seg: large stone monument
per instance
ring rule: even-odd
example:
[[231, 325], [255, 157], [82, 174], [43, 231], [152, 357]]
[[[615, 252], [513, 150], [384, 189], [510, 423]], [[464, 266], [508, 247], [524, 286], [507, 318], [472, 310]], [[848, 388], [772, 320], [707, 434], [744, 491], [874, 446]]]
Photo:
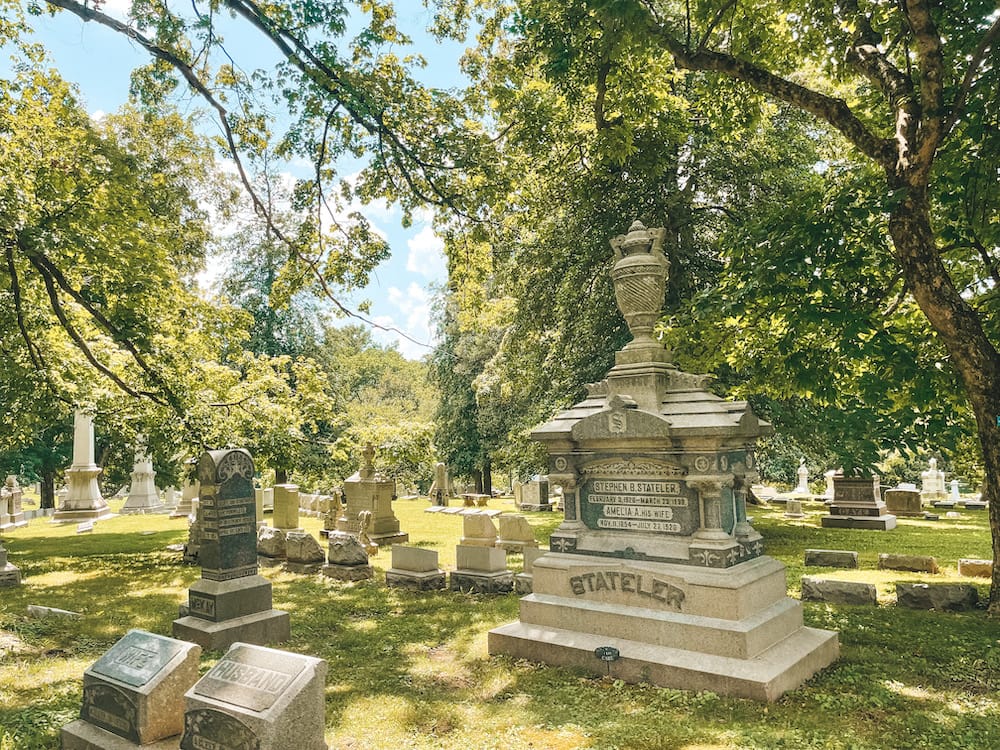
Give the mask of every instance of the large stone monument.
[[801, 603], [786, 596], [785, 565], [763, 554], [762, 538], [746, 519], [745, 495], [755, 477], [754, 449], [757, 438], [772, 431], [744, 402], [726, 401], [705, 390], [705, 377], [680, 372], [652, 333], [662, 305], [668, 262], [662, 252], [665, 230], [647, 230], [636, 221], [627, 235], [612, 240], [616, 261], [612, 274], [618, 304], [634, 337], [617, 355], [605, 381], [590, 387], [588, 397], [532, 431], [549, 453], [549, 481], [564, 488], [564, 520], [551, 536], [550, 551], [533, 562], [533, 593], [520, 600], [520, 620], [489, 632], [489, 653], [586, 668], [627, 681], [771, 700], [798, 685], [838, 657], [837, 633], [804, 627]]
[[140, 439], [135, 454], [135, 459], [128, 496], [119, 513], [124, 514], [153, 514], [164, 513], [166, 509], [160, 497], [154, 481], [155, 473], [144, 439]]
[[290, 638], [290, 622], [288, 612], [272, 609], [272, 584], [258, 574], [256, 512], [252, 481], [254, 470], [252, 458], [245, 449], [206, 451], [197, 464], [200, 487], [199, 510], [202, 527], [199, 558], [203, 577], [189, 588], [188, 614], [173, 622], [173, 636], [194, 642], [209, 650], [222, 650], [237, 641], [253, 643], [280, 643]]
[[828, 509], [830, 514], [821, 517], [821, 525], [825, 528], [848, 528], [882, 530], [890, 530], [896, 527], [896, 516], [888, 512], [885, 502], [881, 500], [879, 478], [875, 476], [863, 477], [852, 477], [836, 476], [834, 480], [834, 498]]
[[76, 411], [74, 418], [73, 464], [65, 472], [67, 493], [62, 503], [53, 515], [52, 521], [58, 523], [77, 523], [110, 518], [112, 514], [100, 491], [97, 480], [102, 469], [95, 464], [95, 449], [93, 419], [90, 415], [82, 411]]
[[194, 644], [139, 630], [130, 630], [84, 673], [83, 696], [80, 719], [61, 728], [62, 750], [164, 750], [177, 747], [178, 736], [183, 729], [184, 694], [198, 679], [198, 666], [202, 648]]
[[945, 500], [947, 493], [945, 485], [945, 473], [937, 468], [937, 459], [932, 457], [929, 461], [929, 468], [921, 473], [921, 487], [920, 492], [924, 502], [931, 502]]
[[184, 715], [184, 732], [179, 746], [182, 750], [328, 750], [324, 739], [325, 719], [325, 679], [328, 664], [322, 659], [236, 642], [228, 651], [185, 695], [187, 709]]
[[392, 504], [395, 492], [395, 482], [375, 472], [373, 464], [374, 449], [371, 445], [366, 445], [363, 452], [363, 462], [360, 470], [346, 480], [343, 487], [345, 506], [343, 522], [338, 524], [338, 530], [358, 534], [361, 528], [356, 520], [361, 512], [368, 510], [371, 514], [371, 524], [366, 532], [372, 541], [380, 547], [388, 547], [394, 544], [405, 544], [409, 538], [408, 534], [400, 531], [400, 524], [393, 511]]

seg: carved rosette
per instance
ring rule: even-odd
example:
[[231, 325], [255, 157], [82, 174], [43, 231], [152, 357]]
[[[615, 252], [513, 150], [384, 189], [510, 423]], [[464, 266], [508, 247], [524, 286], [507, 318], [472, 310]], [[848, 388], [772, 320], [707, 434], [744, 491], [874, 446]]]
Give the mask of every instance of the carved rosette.
[[666, 232], [665, 228], [649, 229], [636, 220], [629, 229], [628, 234], [619, 236], [611, 240], [616, 260], [611, 272], [617, 303], [633, 337], [633, 342], [653, 343], [652, 331], [662, 308], [669, 265], [662, 248]]

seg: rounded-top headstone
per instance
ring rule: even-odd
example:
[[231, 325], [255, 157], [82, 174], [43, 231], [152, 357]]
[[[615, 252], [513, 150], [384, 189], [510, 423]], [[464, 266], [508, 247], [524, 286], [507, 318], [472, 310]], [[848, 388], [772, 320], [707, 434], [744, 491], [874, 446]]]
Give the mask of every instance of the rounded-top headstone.
[[254, 470], [253, 460], [249, 452], [244, 449], [222, 449], [205, 451], [198, 462], [197, 473], [199, 482], [203, 484], [222, 484], [236, 477], [243, 478], [252, 485]]

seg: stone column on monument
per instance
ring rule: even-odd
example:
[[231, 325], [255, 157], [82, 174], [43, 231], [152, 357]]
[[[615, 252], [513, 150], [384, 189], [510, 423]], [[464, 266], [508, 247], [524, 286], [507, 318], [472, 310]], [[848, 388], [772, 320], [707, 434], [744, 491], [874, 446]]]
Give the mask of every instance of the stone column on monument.
[[701, 540], [731, 541], [733, 537], [724, 530], [722, 523], [722, 493], [724, 488], [732, 487], [733, 481], [732, 476], [707, 476], [689, 475], [687, 479], [688, 486], [696, 489], [699, 495], [701, 512], [701, 523], [699, 528], [692, 537]]
[[95, 452], [93, 418], [79, 409], [74, 416], [74, 425], [73, 464], [66, 471], [67, 494], [63, 502], [53, 515], [52, 521], [58, 523], [76, 523], [110, 518], [112, 514], [101, 494], [97, 479], [102, 470], [94, 462]]

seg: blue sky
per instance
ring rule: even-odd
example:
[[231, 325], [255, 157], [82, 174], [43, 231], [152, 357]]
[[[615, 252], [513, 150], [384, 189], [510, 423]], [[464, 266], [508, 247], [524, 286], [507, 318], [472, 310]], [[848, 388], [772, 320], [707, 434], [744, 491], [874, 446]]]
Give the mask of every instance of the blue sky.
[[[354, 310], [364, 300], [371, 300], [370, 318], [381, 325], [400, 329], [419, 342], [434, 343], [429, 318], [434, 286], [442, 285], [447, 277], [441, 242], [429, 225], [430, 214], [419, 214], [409, 229], [400, 226], [401, 211], [381, 201], [365, 206], [351, 206], [361, 211], [389, 242], [392, 257], [378, 266], [367, 289], [346, 296], [341, 300]], [[44, 45], [61, 76], [78, 85], [86, 107], [91, 114], [114, 111], [127, 100], [131, 69], [148, 62], [148, 56], [127, 38], [93, 22], [85, 23], [69, 13], [61, 12], [52, 17], [47, 15], [30, 18], [37, 40]], [[399, 26], [416, 40], [414, 49], [429, 61], [421, 77], [426, 84], [441, 87], [462, 86], [457, 60], [465, 48], [455, 44], [441, 45], [422, 32], [429, 20], [429, 12], [419, 3], [402, 2]], [[246, 69], [265, 67], [272, 50], [256, 37], [251, 37], [234, 29], [227, 35], [227, 48]], [[400, 336], [372, 328], [373, 338], [382, 343], [395, 343], [405, 356], [418, 359], [430, 350]], [[107, 0], [101, 8], [111, 15], [124, 19], [129, 0]], [[360, 165], [343, 164], [341, 171], [344, 176], [357, 171]], [[302, 176], [304, 165], [287, 165], [291, 175]], [[217, 266], [209, 269], [209, 277], [220, 272]], [[5, 59], [0, 64], [0, 75], [7, 67]]]

